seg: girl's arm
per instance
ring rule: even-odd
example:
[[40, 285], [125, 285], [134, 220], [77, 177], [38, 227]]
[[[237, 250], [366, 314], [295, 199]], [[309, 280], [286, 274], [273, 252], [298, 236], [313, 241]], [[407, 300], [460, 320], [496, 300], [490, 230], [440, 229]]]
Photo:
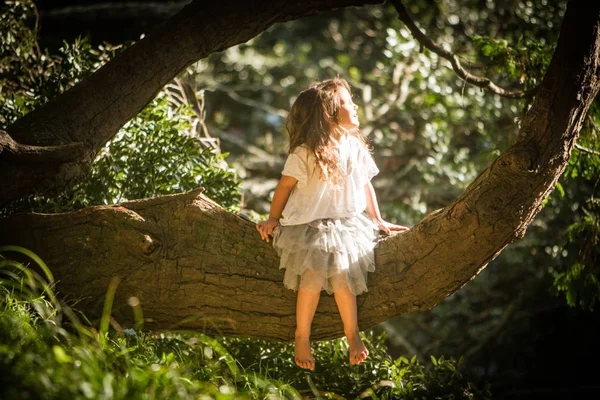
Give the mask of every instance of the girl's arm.
[[289, 198], [289, 196], [293, 188], [296, 184], [298, 180], [290, 176], [283, 175], [280, 180], [275, 190], [270, 209], [269, 217], [268, 219], [257, 224], [256, 228], [260, 234], [262, 239], [269, 242], [269, 236], [273, 236], [273, 231], [279, 224], [279, 220], [281, 217], [282, 212]]
[[399, 232], [408, 230], [410, 228], [403, 226], [390, 223], [382, 219], [374, 189], [370, 182], [364, 186], [367, 205], [366, 212], [373, 218], [378, 225], [379, 229], [389, 235], [394, 231], [398, 231]]

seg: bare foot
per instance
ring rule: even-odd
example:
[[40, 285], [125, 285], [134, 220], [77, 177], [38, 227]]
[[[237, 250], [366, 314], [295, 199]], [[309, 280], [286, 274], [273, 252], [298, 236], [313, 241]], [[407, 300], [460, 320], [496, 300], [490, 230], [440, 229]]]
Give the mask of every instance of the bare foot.
[[364, 345], [358, 333], [352, 335], [347, 335], [347, 339], [349, 344], [349, 358], [350, 364], [354, 365], [362, 363], [366, 359], [369, 354], [368, 350]]
[[302, 368], [312, 370], [314, 370], [315, 366], [314, 358], [313, 358], [310, 345], [310, 342], [308, 338], [295, 338], [295, 363]]

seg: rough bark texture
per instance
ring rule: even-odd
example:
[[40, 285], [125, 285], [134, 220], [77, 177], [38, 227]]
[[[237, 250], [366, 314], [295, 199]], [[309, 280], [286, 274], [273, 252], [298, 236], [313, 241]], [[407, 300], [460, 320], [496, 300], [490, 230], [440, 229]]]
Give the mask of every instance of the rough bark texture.
[[23, 146], [7, 147], [0, 136], [0, 198], [0, 206], [16, 199], [35, 193], [50, 194], [62, 191], [83, 178], [96, 154], [121, 126], [143, 109], [162, 87], [186, 67], [210, 54], [249, 40], [275, 23], [342, 7], [380, 2], [371, 0], [315, 0], [293, 1], [281, 0], [259, 1], [199, 1], [191, 3], [163, 25], [116, 57], [85, 80], [44, 106], [30, 113], [6, 129], [6, 133], [16, 144], [38, 146], [61, 146], [77, 143], [83, 147], [69, 157], [55, 158], [40, 150], [35, 157], [19, 151]]
[[[139, 296], [149, 329], [190, 329], [215, 333], [288, 340], [293, 337], [295, 295], [282, 286], [282, 272], [277, 269], [277, 258], [270, 245], [261, 241], [252, 224], [225, 211], [196, 192], [132, 202], [113, 207], [97, 207], [66, 214], [44, 215], [38, 214], [16, 215], [0, 220], [0, 243], [18, 244], [33, 250], [47, 262], [58, 280], [59, 292], [72, 298], [83, 298], [78, 308], [97, 317], [109, 282], [115, 275], [121, 277], [114, 313], [118, 321], [127, 325], [130, 312], [127, 300], [130, 296]], [[429, 309], [460, 288], [473, 277], [508, 244], [522, 235], [565, 167], [587, 109], [598, 92], [600, 69], [600, 3], [576, 1], [569, 3], [556, 52], [531, 109], [524, 120], [518, 142], [486, 169], [454, 203], [428, 216], [411, 230], [382, 241], [376, 252], [377, 271], [371, 276], [369, 293], [359, 296], [360, 327], [364, 329], [400, 314]], [[314, 322], [313, 337], [317, 339], [337, 337], [343, 333], [332, 297], [323, 296]]]

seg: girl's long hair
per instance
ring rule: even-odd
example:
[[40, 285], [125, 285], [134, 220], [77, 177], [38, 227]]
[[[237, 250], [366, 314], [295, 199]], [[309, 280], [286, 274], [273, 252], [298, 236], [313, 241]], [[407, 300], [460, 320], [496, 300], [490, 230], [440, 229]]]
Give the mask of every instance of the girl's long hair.
[[364, 138], [357, 129], [348, 132], [338, 124], [338, 113], [341, 107], [339, 92], [341, 88], [345, 88], [351, 94], [351, 87], [344, 78], [332, 78], [313, 84], [301, 92], [293, 103], [285, 124], [290, 139], [289, 150], [290, 155], [297, 147], [304, 145], [313, 152], [321, 171], [320, 178], [329, 182], [336, 186], [340, 186], [344, 179], [337, 149], [333, 144], [332, 139], [337, 139], [344, 133], [357, 137], [363, 145], [367, 147]]

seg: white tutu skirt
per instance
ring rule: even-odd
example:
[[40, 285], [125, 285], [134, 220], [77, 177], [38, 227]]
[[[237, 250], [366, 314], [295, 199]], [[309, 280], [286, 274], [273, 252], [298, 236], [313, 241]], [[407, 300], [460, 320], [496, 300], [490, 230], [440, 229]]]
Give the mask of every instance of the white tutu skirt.
[[285, 269], [284, 280], [285, 287], [296, 291], [300, 288], [318, 291], [325, 290], [330, 294], [347, 286], [355, 296], [367, 291], [367, 273], [375, 271], [374, 252], [378, 236], [378, 229], [374, 222], [364, 214], [341, 219], [322, 219], [299, 225], [280, 226], [274, 231], [273, 246], [280, 258], [280, 269]]

